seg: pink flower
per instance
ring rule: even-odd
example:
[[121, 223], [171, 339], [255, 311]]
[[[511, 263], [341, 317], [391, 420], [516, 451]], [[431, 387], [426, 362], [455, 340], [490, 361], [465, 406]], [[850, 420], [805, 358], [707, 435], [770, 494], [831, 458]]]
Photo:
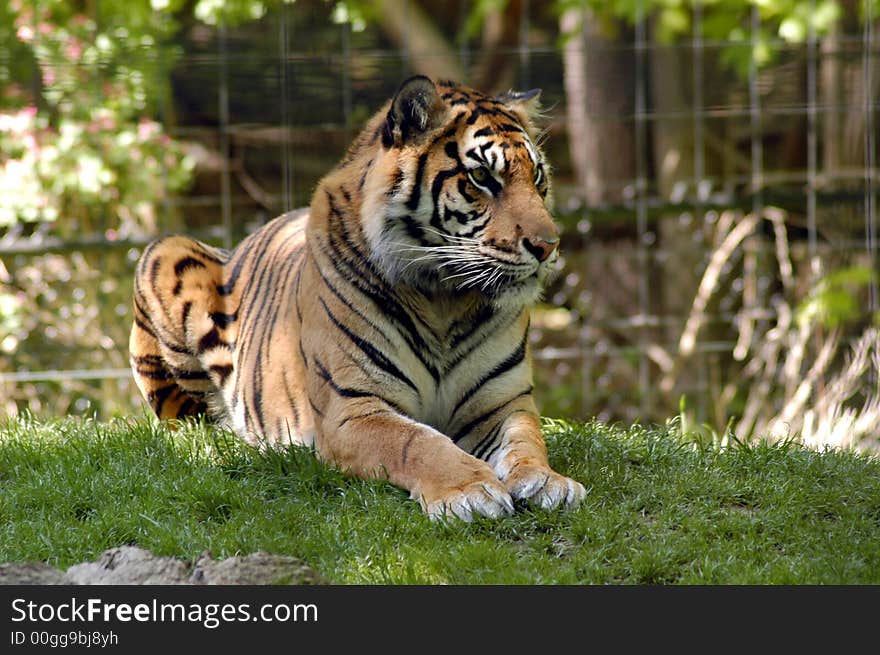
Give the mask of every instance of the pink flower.
[[138, 125], [138, 138], [142, 141], [146, 141], [159, 132], [159, 127], [157, 123], [142, 118]]
[[25, 43], [31, 42], [34, 37], [34, 30], [29, 26], [23, 25], [18, 28], [16, 34], [19, 40]]
[[9, 132], [16, 135], [23, 135], [26, 141], [25, 146], [31, 147], [27, 137], [34, 138], [29, 133], [33, 123], [33, 119], [36, 114], [36, 108], [31, 105], [13, 114], [0, 113], [0, 132]]
[[43, 83], [47, 86], [52, 86], [56, 79], [55, 71], [51, 67], [47, 66], [42, 66], [43, 78]]
[[73, 40], [65, 46], [65, 54], [71, 59], [78, 60], [82, 53], [82, 46], [78, 41]]
[[86, 128], [89, 133], [96, 133], [100, 131], [112, 131], [116, 129], [116, 121], [111, 111], [102, 108], [94, 111], [92, 113], [91, 119]]

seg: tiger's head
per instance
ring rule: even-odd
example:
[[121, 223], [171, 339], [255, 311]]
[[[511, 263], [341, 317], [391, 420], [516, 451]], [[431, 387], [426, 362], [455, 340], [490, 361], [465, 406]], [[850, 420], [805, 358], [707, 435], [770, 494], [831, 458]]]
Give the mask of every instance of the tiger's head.
[[360, 219], [373, 262], [391, 283], [405, 283], [429, 293], [478, 293], [499, 305], [521, 305], [536, 301], [554, 269], [559, 237], [549, 210], [550, 168], [536, 142], [531, 117], [537, 110], [538, 90], [490, 97], [472, 89], [449, 82], [435, 82], [421, 75], [407, 79], [369, 127], [381, 143], [364, 180]]

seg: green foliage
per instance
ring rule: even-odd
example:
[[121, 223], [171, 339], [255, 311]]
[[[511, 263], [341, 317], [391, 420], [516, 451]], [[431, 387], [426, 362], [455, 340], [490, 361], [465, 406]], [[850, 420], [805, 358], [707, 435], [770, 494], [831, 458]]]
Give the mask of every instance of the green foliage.
[[17, 189], [17, 193], [0, 193], [0, 226], [21, 222], [53, 222], [60, 237], [81, 234], [85, 230], [113, 230], [114, 234], [156, 230], [157, 213], [162, 201], [187, 184], [193, 167], [180, 148], [164, 132], [164, 127], [153, 119], [165, 82], [160, 42], [171, 33], [171, 26], [145, 2], [101, 2], [92, 17], [77, 12], [75, 5], [57, 0], [30, 3], [14, 0], [5, 14], [1, 14], [0, 49], [23, 54], [33, 73], [28, 85], [21, 83], [29, 78], [21, 77], [1, 99], [6, 110], [0, 116], [0, 190]]
[[499, 12], [504, 10], [508, 4], [508, 0], [478, 0], [472, 3], [464, 24], [462, 38], [472, 38], [478, 35], [488, 15], [493, 12]]
[[[284, 4], [293, 4], [296, 0], [199, 0], [195, 4], [193, 11], [194, 17], [205, 24], [234, 26], [249, 21], [260, 19], [271, 9], [276, 8]], [[150, 0], [154, 9], [164, 11], [180, 9], [183, 4], [182, 0]]]
[[92, 107], [84, 118], [78, 118], [62, 108], [52, 127], [46, 114], [40, 115], [33, 106], [0, 115], [0, 150], [7, 154], [0, 169], [0, 226], [23, 222], [55, 223], [55, 233], [66, 237], [100, 229], [122, 234], [156, 229], [158, 204], [188, 182], [192, 165], [179, 146], [168, 137], [160, 124], [147, 118], [136, 119], [105, 105]]
[[61, 0], [13, 0], [0, 9], [0, 67], [0, 82], [5, 82], [0, 107], [0, 226], [21, 222], [52, 222], [64, 215], [65, 221], [54, 223], [63, 237], [87, 228], [112, 230], [116, 234], [157, 230], [158, 213], [164, 201], [189, 183], [193, 165], [156, 119], [167, 97], [170, 71], [179, 51], [168, 42], [187, 18], [232, 25], [256, 18], [289, 0], [201, 0], [191, 5], [181, 0], [105, 0], [88, 6], [88, 15], [80, 4]]
[[339, 24], [349, 24], [351, 28], [354, 32], [361, 32], [365, 30], [369, 21], [375, 20], [377, 9], [374, 3], [361, 0], [343, 0], [335, 3], [331, 16], [334, 23]]
[[[235, 0], [186, 2], [182, 0], [104, 0], [86, 3], [63, 0], [12, 0], [0, 4], [0, 232], [74, 239], [118, 240], [155, 234], [177, 224], [174, 196], [189, 186], [195, 165], [182, 144], [171, 137], [170, 74], [181, 50], [171, 42], [182, 27], [202, 18], [207, 23], [234, 24], [257, 17], [282, 1]], [[112, 250], [6, 258], [0, 264], [0, 371], [127, 367], [126, 334], [130, 320], [131, 268], [137, 251]], [[51, 396], [57, 411], [84, 411], [95, 398], [127, 400], [114, 381], [23, 384], [2, 389], [3, 413], [13, 413], [25, 406], [37, 409]]]
[[[556, 0], [559, 11], [587, 6], [598, 18], [615, 18], [634, 23], [641, 18], [652, 20], [657, 40], [662, 44], [693, 36], [695, 7], [700, 6], [701, 37], [708, 42], [727, 43], [721, 54], [722, 62], [743, 77], [748, 75], [752, 59], [759, 68], [773, 62], [775, 50], [774, 41], [779, 40], [788, 43], [804, 43], [813, 33], [817, 38], [827, 34], [843, 16], [843, 3], [839, 0], [707, 0], [696, 3], [683, 0], [616, 0], [609, 2], [570, 0]], [[753, 12], [757, 12], [759, 25], [757, 31], [752, 30]]]
[[[0, 230], [68, 239], [101, 237], [111, 240], [154, 233], [172, 220], [170, 198], [189, 183], [194, 165], [157, 119], [174, 52], [163, 44], [175, 29], [174, 22], [152, 10], [148, 1], [107, 0], [86, 5], [55, 0], [35, 2], [13, 0], [0, 9], [0, 55], [0, 76], [8, 80], [0, 94]], [[126, 356], [116, 345], [126, 343], [123, 317], [130, 306], [130, 284], [123, 284], [131, 266], [123, 251], [8, 258], [0, 264], [0, 353], [4, 354], [1, 370], [63, 368], [126, 366]], [[68, 411], [79, 409], [87, 385], [73, 384], [65, 387], [22, 385], [9, 395], [3, 394], [4, 412], [15, 412], [20, 405], [39, 407], [43, 398], [69, 399]]]
[[858, 266], [842, 269], [828, 274], [813, 288], [807, 298], [803, 300], [797, 309], [797, 319], [800, 324], [810, 324], [816, 322], [824, 328], [832, 329], [847, 323], [859, 320], [865, 317], [864, 305], [859, 293], [871, 284], [876, 284], [880, 279], [877, 272], [867, 267]]
[[513, 517], [469, 523], [432, 523], [404, 492], [386, 483], [349, 478], [319, 462], [309, 449], [295, 447], [262, 453], [225, 432], [188, 422], [175, 431], [148, 419], [105, 423], [84, 420], [41, 421], [25, 416], [0, 427], [0, 561], [45, 561], [62, 569], [124, 543], [136, 544], [160, 555], [193, 558], [208, 548], [217, 558], [259, 550], [301, 557], [332, 582], [363, 584], [870, 584], [880, 583], [880, 464], [876, 459], [845, 452], [816, 452], [791, 443], [737, 443], [721, 448], [682, 439], [673, 428], [545, 421], [551, 464], [585, 483], [589, 493], [584, 505], [575, 511], [546, 511], [522, 505]]
[[732, 431], [733, 417], [731, 417], [724, 429], [723, 433], [719, 433], [716, 428], [706, 423], [696, 424], [692, 418], [693, 411], [687, 409], [687, 398], [683, 394], [679, 399], [679, 414], [667, 420], [665, 427], [669, 432], [684, 442], [691, 443], [698, 447], [709, 447], [717, 450], [725, 448], [732, 442], [736, 442], [736, 438]]

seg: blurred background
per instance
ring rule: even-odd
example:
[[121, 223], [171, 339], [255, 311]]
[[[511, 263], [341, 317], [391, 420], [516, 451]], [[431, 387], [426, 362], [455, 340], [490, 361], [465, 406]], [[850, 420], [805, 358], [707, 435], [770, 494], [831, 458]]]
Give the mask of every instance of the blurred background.
[[538, 400], [545, 416], [650, 422], [677, 416], [690, 431], [709, 438], [797, 435], [809, 444], [880, 449], [880, 294], [878, 288], [880, 85], [880, 0], [614, 0], [610, 2], [511, 0], [10, 0], [0, 5], [0, 415], [117, 415], [144, 412], [127, 364], [133, 267], [144, 245], [159, 234], [183, 231], [227, 248], [282, 211], [307, 205], [317, 180], [333, 166], [366, 119], [414, 72], [455, 79], [488, 92], [540, 87], [546, 115], [544, 148], [555, 168], [555, 214], [564, 233], [559, 275], [534, 316], [532, 340]]

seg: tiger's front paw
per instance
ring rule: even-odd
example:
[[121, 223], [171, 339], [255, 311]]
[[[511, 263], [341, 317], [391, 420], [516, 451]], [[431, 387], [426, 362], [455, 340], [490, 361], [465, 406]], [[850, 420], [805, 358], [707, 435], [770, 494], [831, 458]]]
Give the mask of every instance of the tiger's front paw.
[[519, 467], [515, 467], [504, 481], [507, 489], [514, 499], [524, 499], [545, 509], [552, 509], [562, 504], [569, 508], [577, 506], [586, 496], [586, 490], [582, 484], [545, 467], [524, 465]]
[[439, 519], [453, 516], [465, 521], [470, 521], [476, 516], [482, 516], [494, 518], [512, 514], [514, 510], [512, 499], [505, 486], [494, 479], [480, 479], [460, 487], [444, 490], [429, 497], [422, 495], [421, 500], [422, 506], [431, 519]]

